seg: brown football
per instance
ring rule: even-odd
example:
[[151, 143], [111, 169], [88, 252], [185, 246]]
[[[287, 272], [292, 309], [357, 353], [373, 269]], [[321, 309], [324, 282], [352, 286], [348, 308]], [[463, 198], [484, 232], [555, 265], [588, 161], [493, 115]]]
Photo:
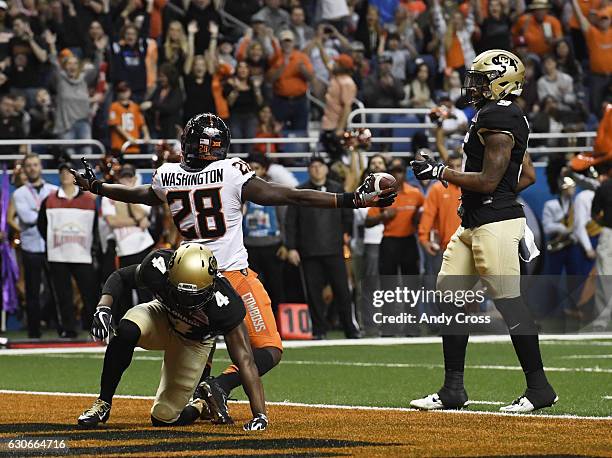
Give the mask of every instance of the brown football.
[[396, 189], [397, 185], [396, 179], [391, 174], [383, 172], [373, 173], [375, 178], [373, 182], [374, 189], [371, 191], [382, 191], [391, 188]]

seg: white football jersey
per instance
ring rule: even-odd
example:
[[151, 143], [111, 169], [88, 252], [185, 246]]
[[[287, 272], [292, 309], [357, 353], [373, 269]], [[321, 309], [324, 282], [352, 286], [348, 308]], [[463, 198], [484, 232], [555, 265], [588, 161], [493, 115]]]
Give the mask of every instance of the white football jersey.
[[178, 163], [166, 163], [157, 169], [153, 176], [152, 187], [157, 196], [169, 205], [175, 224], [185, 239], [204, 243], [211, 249], [217, 260], [220, 271], [245, 269], [248, 265], [248, 255], [243, 243], [242, 218], [242, 185], [255, 175], [248, 164], [239, 158], [232, 158], [213, 162], [201, 171], [187, 171]]

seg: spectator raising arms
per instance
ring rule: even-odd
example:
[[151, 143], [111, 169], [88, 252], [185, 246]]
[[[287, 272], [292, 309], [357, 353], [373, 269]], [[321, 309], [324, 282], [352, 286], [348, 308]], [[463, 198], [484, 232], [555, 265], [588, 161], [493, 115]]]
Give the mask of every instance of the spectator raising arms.
[[[230, 110], [230, 125], [233, 138], [239, 138], [250, 139], [255, 137], [257, 126], [257, 115], [259, 108], [263, 103], [263, 98], [261, 90], [261, 86], [263, 81], [262, 77], [250, 77], [248, 64], [245, 62], [240, 62], [237, 67], [234, 77], [229, 78], [225, 86], [224, 91]], [[233, 144], [234, 153], [248, 153], [250, 149], [250, 145], [241, 145]]]
[[135, 25], [125, 25], [120, 32], [120, 40], [112, 43], [110, 49], [110, 81], [115, 84], [121, 81], [126, 81], [132, 90], [132, 97], [138, 103], [142, 102], [148, 92], [154, 88], [157, 68], [157, 49], [154, 41], [147, 39], [143, 31], [139, 31]]
[[209, 48], [204, 55], [194, 55], [195, 49], [194, 42], [198, 27], [196, 22], [191, 22], [188, 26], [188, 54], [185, 62], [183, 83], [185, 91], [185, 99], [183, 105], [183, 119], [185, 124], [189, 119], [203, 110], [213, 113], [217, 112], [213, 95], [212, 86], [213, 76], [216, 70], [216, 59], [215, 50], [217, 38], [217, 31], [216, 24], [212, 23], [208, 26], [216, 32], [211, 35]]
[[43, 42], [34, 35], [30, 26], [30, 19], [22, 14], [13, 19], [13, 30], [14, 34], [8, 44], [8, 68], [6, 72], [10, 85], [14, 88], [19, 88], [29, 90], [31, 99], [35, 90], [42, 84], [43, 68], [43, 64], [48, 60], [48, 52]]
[[[56, 47], [56, 35], [48, 31], [45, 35], [50, 51], [50, 60], [54, 68], [52, 83], [56, 93], [55, 132], [61, 139], [91, 139], [90, 106], [89, 88], [94, 84], [107, 42], [105, 38], [100, 39], [96, 44], [97, 50], [94, 63], [87, 71], [83, 71], [81, 61], [69, 51], [63, 54], [60, 63]], [[82, 154], [89, 154], [91, 148], [85, 147], [80, 150]]]
[[325, 96], [325, 109], [321, 125], [321, 141], [325, 150], [331, 157], [332, 161], [339, 159], [343, 151], [343, 147], [339, 144], [341, 139], [347, 126], [348, 118], [352, 108], [352, 104], [357, 92], [357, 87], [351, 76], [354, 66], [352, 58], [345, 54], [341, 54], [334, 61], [332, 69], [332, 77]]
[[182, 24], [178, 21], [172, 21], [168, 27], [165, 40], [160, 49], [159, 58], [159, 63], [161, 64], [167, 62], [175, 66], [176, 70], [180, 73], [183, 72], [188, 50], [188, 40]]
[[281, 47], [281, 52], [277, 57], [268, 73], [268, 77], [273, 86], [273, 93], [272, 108], [276, 118], [284, 124], [286, 128], [294, 130], [303, 131], [307, 129], [308, 116], [309, 112], [306, 94], [313, 75], [313, 66], [307, 55], [295, 49], [294, 33], [289, 30], [285, 30], [280, 33]]
[[443, 15], [439, 0], [434, 0], [433, 12], [435, 27], [439, 35], [443, 37], [439, 57], [439, 67], [443, 69], [453, 69], [459, 71], [461, 75], [465, 74], [466, 68], [470, 67], [476, 55], [471, 42], [471, 37], [475, 28], [474, 21], [473, 8], [471, 2], [468, 6], [468, 13], [466, 18], [459, 9], [453, 11], [451, 17], [450, 21], [446, 21]]
[[216, 10], [212, 0], [192, 0], [189, 3], [185, 16], [185, 23], [188, 24], [195, 20], [198, 26], [198, 31], [195, 37], [195, 54], [202, 54], [209, 46], [209, 42], [212, 34], [209, 29], [209, 25], [212, 21], [216, 24], [221, 24], [221, 18], [219, 14]]
[[541, 57], [552, 52], [554, 42], [562, 37], [562, 29], [560, 21], [555, 17], [549, 14], [550, 5], [547, 0], [533, 0], [528, 8], [529, 13], [523, 14], [512, 27], [512, 34], [515, 38], [521, 36], [525, 38], [526, 44], [529, 51], [536, 54]]
[[178, 74], [172, 64], [166, 63], [161, 66], [159, 70], [158, 84], [150, 97], [140, 105], [141, 110], [146, 112], [146, 116], [154, 138], [163, 139], [172, 139], [177, 138], [181, 128], [181, 110], [183, 103], [183, 95], [179, 83]]
[[574, 11], [579, 21], [581, 30], [584, 34], [588, 51], [591, 74], [589, 83], [590, 91], [591, 110], [600, 118], [602, 114], [602, 103], [604, 100], [604, 96], [612, 80], [612, 30], [611, 26], [612, 7], [608, 7], [598, 11], [596, 25], [594, 26], [587, 20], [579, 7], [577, 0], [572, 0]]

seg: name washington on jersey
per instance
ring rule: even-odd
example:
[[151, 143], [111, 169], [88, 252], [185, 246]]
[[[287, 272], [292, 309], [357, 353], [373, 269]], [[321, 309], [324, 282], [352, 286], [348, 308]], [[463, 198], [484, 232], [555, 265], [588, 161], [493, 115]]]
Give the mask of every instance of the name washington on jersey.
[[202, 185], [219, 183], [223, 182], [223, 169], [202, 170], [196, 173], [182, 172], [159, 172], [161, 184], [165, 187], [178, 187]]

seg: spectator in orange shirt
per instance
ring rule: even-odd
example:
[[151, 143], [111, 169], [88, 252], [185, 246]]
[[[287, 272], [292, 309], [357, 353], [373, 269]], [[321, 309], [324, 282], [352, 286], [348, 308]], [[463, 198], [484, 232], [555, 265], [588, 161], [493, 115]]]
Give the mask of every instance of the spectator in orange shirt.
[[[436, 181], [430, 188], [424, 203], [421, 217], [418, 228], [418, 237], [421, 245], [427, 254], [431, 257], [429, 269], [426, 268], [426, 273], [435, 275], [439, 272], [442, 261], [442, 255], [451, 238], [461, 223], [457, 210], [462, 190], [457, 186], [450, 183], [445, 188], [441, 181]], [[446, 162], [449, 168], [456, 170], [461, 170], [462, 160], [460, 154], [452, 153]]]
[[584, 15], [580, 8], [577, 0], [572, 0], [573, 8], [585, 38], [589, 56], [591, 74], [589, 80], [591, 110], [600, 118], [602, 114], [602, 106], [607, 88], [612, 81], [612, 30], [611, 26], [612, 7], [608, 7], [597, 12], [597, 23], [593, 26]]
[[379, 266], [379, 275], [397, 275], [399, 267], [402, 275], [418, 275], [419, 271], [418, 264], [419, 256], [415, 234], [417, 230], [417, 222], [424, 199], [423, 195], [417, 188], [410, 185], [406, 182], [406, 164], [402, 158], [394, 158], [388, 170], [395, 178], [398, 184], [398, 195], [393, 204], [389, 207], [383, 209], [374, 207], [369, 209], [365, 222], [365, 227], [373, 227], [380, 223], [384, 224], [383, 238], [380, 245]]
[[[131, 100], [131, 91], [129, 85], [123, 81], [117, 84], [115, 88], [117, 99], [110, 107], [108, 124], [111, 131], [111, 148], [114, 154], [119, 154], [122, 146], [124, 142], [142, 139], [148, 140], [150, 138], [149, 131], [141, 111], [139, 105]], [[140, 152], [138, 145], [132, 145], [126, 151], [126, 153], [136, 153]]]
[[[564, 4], [564, 16], [569, 16], [568, 25], [574, 53], [579, 62], [585, 61], [588, 57], [588, 52], [585, 39], [581, 29], [580, 23], [577, 17], [573, 12], [572, 0]], [[579, 7], [584, 16], [588, 18], [594, 12], [600, 9], [605, 0], [579, 0]]]
[[551, 5], [545, 0], [533, 0], [528, 9], [529, 13], [523, 14], [518, 20], [512, 28], [513, 37], [524, 36], [529, 51], [534, 53], [541, 57], [552, 52], [554, 43], [562, 37], [562, 30], [560, 21], [556, 18], [548, 13]]
[[308, 85], [313, 76], [313, 66], [307, 55], [294, 48], [294, 34], [289, 30], [284, 30], [279, 35], [281, 42], [281, 53], [277, 56], [268, 73], [268, 77], [273, 86], [273, 92], [272, 109], [276, 119], [283, 123], [286, 128], [303, 131], [307, 129], [309, 109], [306, 93], [308, 89]]

